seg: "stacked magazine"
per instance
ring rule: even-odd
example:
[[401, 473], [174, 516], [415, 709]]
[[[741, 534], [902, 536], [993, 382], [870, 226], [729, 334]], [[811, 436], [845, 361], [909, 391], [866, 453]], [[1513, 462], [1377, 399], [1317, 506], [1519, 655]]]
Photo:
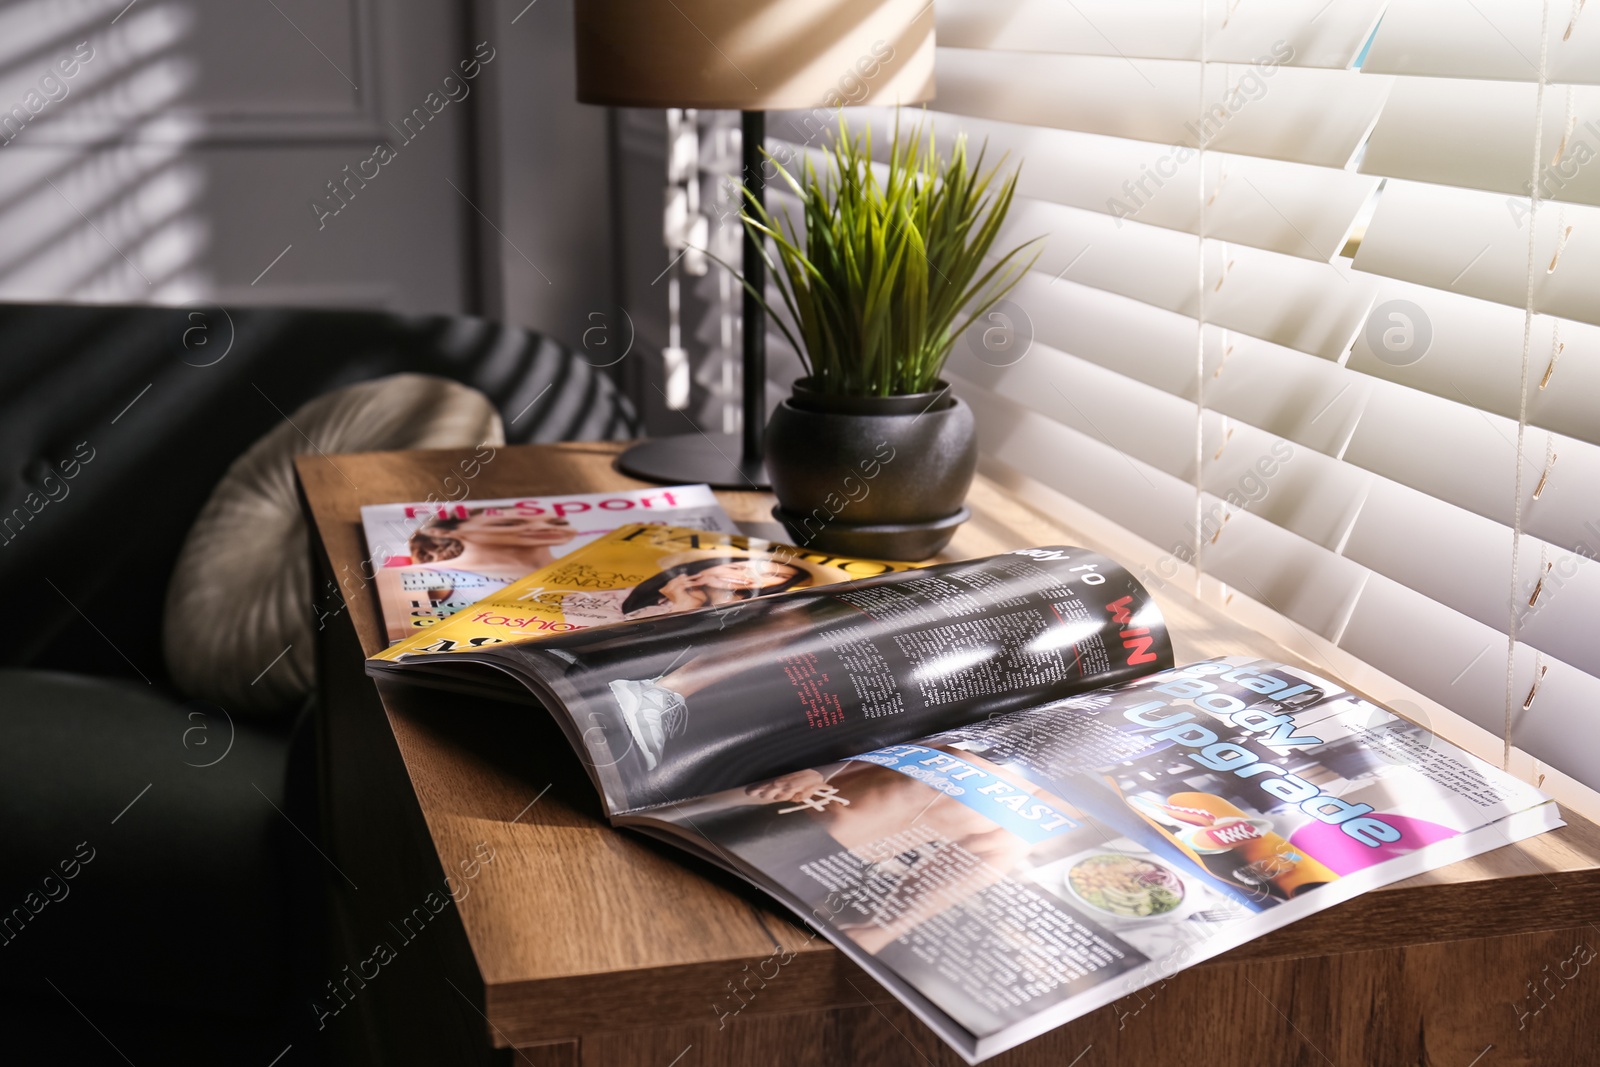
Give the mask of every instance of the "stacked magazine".
[[361, 515], [388, 640], [398, 642], [447, 618], [534, 571], [585, 546], [622, 525], [646, 523], [709, 531], [738, 532], [707, 485], [687, 485], [599, 494], [581, 494], [473, 501], [437, 500], [362, 507]]
[[[701, 529], [624, 527], [368, 662], [369, 674], [540, 702], [556, 719], [589, 772], [612, 824], [654, 835], [747, 880], [839, 947], [973, 1064], [1239, 944], [1360, 893], [1562, 825], [1550, 798], [1331, 679], [1298, 666], [1234, 656], [1175, 667], [1171, 639], [1151, 595], [1115, 561], [1077, 547], [1049, 546], [921, 568], [826, 557]], [[684, 565], [715, 557], [718, 581], [682, 581]]]

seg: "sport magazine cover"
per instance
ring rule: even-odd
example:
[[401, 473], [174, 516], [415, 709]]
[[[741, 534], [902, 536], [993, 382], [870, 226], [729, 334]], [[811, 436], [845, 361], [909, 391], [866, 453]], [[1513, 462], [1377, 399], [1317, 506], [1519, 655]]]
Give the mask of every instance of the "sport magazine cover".
[[738, 532], [706, 485], [683, 485], [639, 490], [470, 501], [430, 501], [364, 506], [361, 510], [363, 528], [373, 568], [386, 635], [390, 643], [403, 640], [623, 525], [649, 523], [732, 533]]

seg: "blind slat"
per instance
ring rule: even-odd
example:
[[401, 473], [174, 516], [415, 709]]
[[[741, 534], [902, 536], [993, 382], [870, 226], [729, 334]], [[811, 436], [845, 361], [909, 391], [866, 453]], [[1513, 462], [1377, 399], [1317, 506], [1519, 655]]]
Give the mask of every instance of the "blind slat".
[[1373, 278], [1351, 270], [1343, 261], [1327, 264], [1287, 257], [1247, 247], [1205, 242], [1206, 282], [1203, 296], [1196, 288], [1197, 242], [1186, 235], [1041, 201], [1017, 199], [996, 244], [1002, 248], [1042, 234], [1048, 234], [1036, 270], [1118, 294], [1199, 320], [1203, 306], [1205, 320], [1270, 342], [1332, 360], [1341, 359], [1368, 315], [1377, 286]]
[[[1543, 5], [1525, 0], [1390, 0], [1362, 68], [1376, 73], [1521, 81], [1537, 81]], [[1600, 84], [1600, 21], [1590, 15], [1572, 20], [1573, 6], [1552, 2], [1550, 12], [1549, 80], [1553, 82]]]
[[[1499, 192], [1516, 196], [1532, 196], [1533, 185], [1528, 162], [1537, 111], [1537, 88], [1534, 84], [1433, 78], [1399, 78], [1395, 82], [1361, 159], [1361, 173]], [[1545, 163], [1538, 186], [1540, 198], [1600, 206], [1600, 167], [1587, 166], [1600, 152], [1600, 86], [1565, 86], [1546, 89], [1554, 105], [1545, 109], [1542, 126]]]
[[[951, 363], [958, 371], [969, 364], [987, 364], [976, 369], [979, 376], [995, 366], [1032, 358], [1031, 344], [1035, 343], [1066, 352], [1190, 402], [1195, 401], [1195, 322], [1182, 315], [1035, 270], [1023, 277], [1004, 303], [975, 325], [976, 333], [963, 339], [954, 347]], [[993, 334], [987, 347], [984, 343], [985, 330], [1014, 330], [1014, 337]], [[1018, 347], [1006, 348], [1008, 340]]]
[[[1397, 281], [1382, 286], [1367, 324], [1358, 334], [1347, 364], [1350, 369], [1515, 420], [1520, 408], [1520, 375], [1524, 325], [1523, 309]], [[1600, 445], [1600, 327], [1539, 315], [1533, 320], [1532, 341], [1534, 385], [1527, 406], [1530, 424]], [[1538, 387], [1555, 358], [1547, 384]]]
[[[1145, 0], [1133, 5], [1124, 0], [1075, 0], [1065, 5], [1058, 0], [940, 0], [936, 7], [939, 43], [954, 47], [1200, 61], [1204, 39], [1206, 58], [1218, 62], [1250, 63], [1263, 56], [1286, 55], [1282, 62], [1299, 66], [1343, 68], [1349, 67], [1376, 24], [1384, 0], [1343, 0], [1331, 6], [1324, 0], [1242, 0], [1230, 6], [1218, 4], [1200, 8], [1190, 0]], [[1206, 14], [1204, 27], [1196, 16]]]
[[[1365, 568], [1306, 541], [1276, 525], [1247, 512], [1235, 512], [1215, 540], [1206, 542], [1201, 557], [1205, 572], [1324, 638], [1335, 639], [1342, 630], [1367, 577]], [[1215, 497], [1203, 496], [1206, 508], [1215, 507]]]
[[[1320, 453], [1230, 418], [1208, 418], [1202, 450], [1207, 460], [1203, 484], [1206, 493], [1223, 502], [1229, 515], [1245, 512], [1326, 551], [1336, 553], [1341, 548], [1361, 508], [1373, 476]], [[1231, 531], [1233, 517], [1223, 524], [1219, 516], [1215, 526]]]
[[[1474, 407], [1377, 381], [1343, 458], [1351, 463], [1508, 526], [1512, 522], [1516, 459], [1516, 423], [1480, 411]], [[1524, 466], [1525, 491], [1531, 493], [1540, 472], [1536, 457], [1543, 457], [1546, 431], [1528, 430]]]
[[1242, 334], [1229, 332], [1208, 349], [1211, 372], [1203, 388], [1206, 406], [1328, 456], [1342, 456], [1363, 415], [1372, 384], [1334, 363]]
[[[1524, 537], [1520, 556], [1519, 597], [1510, 595], [1511, 529], [1424, 494], [1379, 478], [1373, 484], [1344, 550], [1347, 557], [1503, 633], [1509, 633], [1512, 611], [1517, 615], [1519, 640], [1586, 670], [1600, 674], [1600, 643], [1594, 640], [1591, 620], [1600, 616], [1600, 564]], [[1527, 603], [1542, 572], [1547, 579], [1534, 604]]]
[[1534, 294], [1535, 311], [1600, 325], [1600, 300], [1595, 297], [1595, 279], [1600, 276], [1600, 207], [1553, 203], [1542, 205], [1530, 219], [1528, 199], [1492, 193], [1391, 180], [1383, 191], [1354, 261], [1357, 269], [1521, 308], [1525, 303], [1528, 285], [1528, 226], [1536, 228]]
[[[1458, 403], [1384, 383], [1376, 383], [1343, 459], [1354, 464], [1508, 527], [1514, 518], [1517, 454], [1516, 423], [1465, 402]], [[1600, 447], [1530, 426], [1523, 437], [1521, 510], [1524, 530], [1565, 549], [1600, 554], [1600, 515], [1595, 512], [1593, 487], [1600, 482]]]
[[960, 114], [1194, 148], [1203, 144], [1211, 150], [1338, 168], [1346, 167], [1370, 131], [1389, 88], [1389, 79], [1353, 71], [1277, 67], [1268, 75], [1254, 68], [1164, 60], [1131, 62], [1121, 57], [1081, 56], [939, 48], [939, 108]]
[[1130, 456], [1096, 436], [1080, 432], [952, 374], [952, 385], [974, 410], [982, 453], [1084, 504], [1141, 537], [1160, 546], [1186, 543], [1185, 517], [1194, 500], [1192, 486]]
[[[1341, 647], [1382, 671], [1406, 680], [1407, 684], [1497, 736], [1502, 733], [1507, 699], [1507, 651], [1505, 635], [1376, 573], [1369, 577], [1340, 642]], [[1512, 740], [1519, 748], [1585, 781], [1600, 781], [1600, 746], [1573, 744], [1574, 723], [1587, 723], [1600, 703], [1600, 680], [1550, 658], [1539, 657], [1548, 669], [1530, 712], [1514, 715]], [[1514, 707], [1534, 687], [1536, 651], [1520, 644], [1515, 649], [1511, 686]]]
[[[1162, 392], [1094, 364], [1036, 343], [1026, 358], [1011, 366], [998, 368], [968, 361], [961, 366], [966, 380], [1012, 402], [1022, 404], [1060, 424], [1097, 439], [1132, 458], [1182, 480], [1193, 481], [1193, 403]], [[1121, 470], [1102, 472], [1120, 479], [1130, 472]]]

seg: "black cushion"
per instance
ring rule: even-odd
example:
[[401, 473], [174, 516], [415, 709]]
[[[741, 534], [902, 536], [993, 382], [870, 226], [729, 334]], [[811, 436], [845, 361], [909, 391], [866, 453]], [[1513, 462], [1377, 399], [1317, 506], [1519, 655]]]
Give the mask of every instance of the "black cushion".
[[4, 815], [5, 860], [0, 863], [0, 988], [19, 994], [49, 994], [46, 978], [80, 1005], [108, 1000], [137, 1002], [179, 1011], [253, 1016], [280, 1006], [295, 966], [291, 916], [300, 914], [290, 883], [307, 881], [305, 872], [323, 861], [289, 821], [314, 819], [285, 798], [289, 748], [284, 733], [229, 719], [221, 710], [171, 702], [142, 684], [12, 668], [0, 671], [0, 807]]
[[541, 335], [469, 318], [364, 312], [0, 305], [0, 583], [28, 616], [0, 645], [0, 662], [145, 678], [165, 686], [158, 619], [168, 577], [187, 530], [230, 463], [289, 412], [330, 389], [405, 370], [439, 375], [476, 387], [497, 404], [510, 442], [622, 438], [634, 434], [633, 409], [601, 370]]

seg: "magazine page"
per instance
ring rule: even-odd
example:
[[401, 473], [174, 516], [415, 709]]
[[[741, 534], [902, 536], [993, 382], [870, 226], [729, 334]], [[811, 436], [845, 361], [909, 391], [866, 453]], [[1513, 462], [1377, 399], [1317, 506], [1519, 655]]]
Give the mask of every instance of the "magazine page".
[[1365, 891], [1561, 825], [1554, 804], [1541, 793], [1425, 730], [1320, 677], [1275, 663], [1239, 658], [1201, 663], [1021, 711], [619, 820], [665, 836], [742, 874], [793, 909], [882, 982], [972, 1063], [1107, 1004], [1138, 1010], [1135, 992], [1183, 968]]
[[543, 695], [568, 725], [613, 814], [728, 788], [1171, 666], [1172, 646], [1156, 606], [1132, 575], [1105, 557], [1078, 548], [1046, 547], [898, 572], [713, 608], [441, 655], [367, 661], [369, 670], [475, 671], [491, 666]]
[[706, 485], [688, 485], [602, 493], [469, 501], [443, 500], [363, 506], [362, 522], [388, 641], [400, 641], [626, 524], [649, 523], [732, 533], [738, 532]]
[[741, 535], [674, 526], [626, 525], [603, 536], [376, 655], [373, 659], [390, 662], [421, 655], [445, 655], [501, 643], [541, 639], [593, 627], [707, 608], [728, 608], [758, 597], [908, 569], [912, 564], [837, 556]]

